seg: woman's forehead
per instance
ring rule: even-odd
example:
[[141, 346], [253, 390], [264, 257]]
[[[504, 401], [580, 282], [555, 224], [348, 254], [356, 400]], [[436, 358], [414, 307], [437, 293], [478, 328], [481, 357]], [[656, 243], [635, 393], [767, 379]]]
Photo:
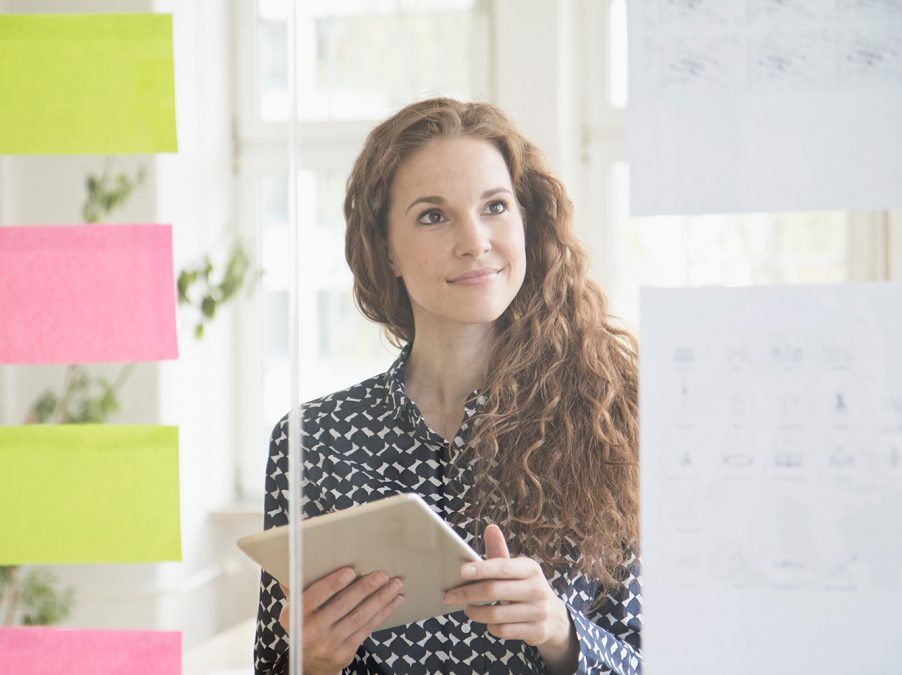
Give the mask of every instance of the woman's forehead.
[[434, 140], [413, 152], [402, 161], [391, 184], [392, 193], [400, 197], [410, 192], [455, 193], [483, 192], [487, 187], [511, 187], [511, 178], [504, 158], [495, 145], [486, 140], [469, 137], [453, 137]]

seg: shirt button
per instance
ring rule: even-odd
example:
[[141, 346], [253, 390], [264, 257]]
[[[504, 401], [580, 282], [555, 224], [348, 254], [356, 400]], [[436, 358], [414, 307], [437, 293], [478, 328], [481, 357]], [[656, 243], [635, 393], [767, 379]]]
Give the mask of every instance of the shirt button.
[[466, 634], [470, 633], [471, 628], [470, 627], [469, 623], [464, 623], [461, 628], [462, 632]]

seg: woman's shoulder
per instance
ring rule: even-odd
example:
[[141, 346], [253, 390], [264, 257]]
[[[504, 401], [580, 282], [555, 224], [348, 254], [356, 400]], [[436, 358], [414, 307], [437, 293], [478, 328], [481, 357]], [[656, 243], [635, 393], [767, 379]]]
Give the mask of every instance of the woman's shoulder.
[[[333, 423], [342, 421], [360, 414], [377, 414], [390, 406], [387, 382], [388, 373], [383, 372], [346, 388], [301, 404], [303, 430], [305, 434], [316, 431], [321, 428], [326, 421]], [[273, 441], [280, 437], [287, 438], [289, 413], [286, 413], [275, 426], [273, 433]]]

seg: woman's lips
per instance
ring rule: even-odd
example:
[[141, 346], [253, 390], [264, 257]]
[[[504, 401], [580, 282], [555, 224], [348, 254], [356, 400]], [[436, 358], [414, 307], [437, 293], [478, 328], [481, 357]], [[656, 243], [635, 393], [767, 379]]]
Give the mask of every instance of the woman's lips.
[[475, 286], [490, 283], [500, 275], [501, 269], [486, 268], [486, 269], [475, 271], [461, 276], [448, 282], [456, 285]]

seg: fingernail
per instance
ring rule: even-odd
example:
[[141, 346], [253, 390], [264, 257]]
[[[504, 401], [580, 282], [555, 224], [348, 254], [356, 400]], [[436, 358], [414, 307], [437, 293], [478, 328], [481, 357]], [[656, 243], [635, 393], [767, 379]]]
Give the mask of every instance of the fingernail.
[[443, 597], [443, 603], [446, 604], [453, 604], [454, 602], [454, 595], [450, 593], [445, 593]]
[[353, 570], [349, 569], [345, 569], [340, 576], [340, 581], [345, 584], [349, 583], [355, 578], [355, 574]]
[[465, 565], [462, 570], [462, 575], [465, 577], [469, 577], [475, 575], [476, 571], [475, 566], [471, 565]]
[[403, 589], [403, 583], [398, 577], [392, 581], [391, 586], [391, 590], [394, 592], [398, 592]]

